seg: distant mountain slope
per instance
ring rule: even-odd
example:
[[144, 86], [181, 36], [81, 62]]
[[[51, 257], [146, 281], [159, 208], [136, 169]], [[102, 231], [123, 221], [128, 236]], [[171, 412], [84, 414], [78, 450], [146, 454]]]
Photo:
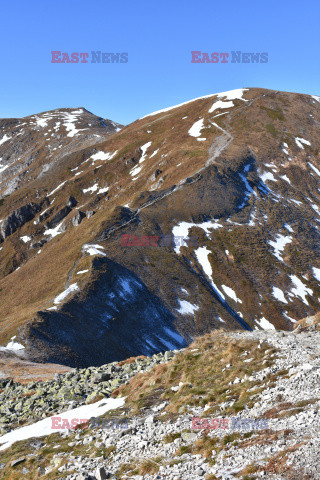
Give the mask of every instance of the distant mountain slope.
[[[67, 114], [78, 117], [69, 124], [64, 111], [59, 110], [59, 133], [53, 129], [58, 121], [49, 111], [51, 125], [41, 127], [47, 120], [46, 114], [30, 117], [35, 130], [23, 137], [26, 143], [19, 147], [19, 136], [5, 127], [0, 135], [0, 154], [3, 176], [9, 170], [11, 180], [5, 176], [0, 210], [2, 243], [0, 254], [0, 343], [4, 345], [15, 333], [25, 348], [24, 355], [33, 360], [75, 365], [98, 364], [136, 354], [150, 354], [171, 344], [172, 348], [179, 348], [198, 335], [222, 326], [231, 329], [279, 328], [291, 329], [294, 322], [319, 311], [320, 282], [320, 97], [250, 88], [208, 96], [151, 114], [119, 130], [118, 125], [104, 133], [103, 121], [83, 110], [79, 114], [68, 110]], [[126, 292], [120, 288], [121, 283], [130, 286]], [[2, 120], [2, 126], [11, 124], [9, 120]]]
[[0, 141], [0, 198], [9, 194], [38, 176], [44, 176], [48, 171], [50, 175], [57, 163], [66, 156], [88, 145], [93, 145], [101, 141], [122, 128], [122, 126], [110, 120], [100, 118], [82, 108], [73, 109], [65, 108], [46, 112], [18, 119], [0, 119], [0, 128], [2, 137]]

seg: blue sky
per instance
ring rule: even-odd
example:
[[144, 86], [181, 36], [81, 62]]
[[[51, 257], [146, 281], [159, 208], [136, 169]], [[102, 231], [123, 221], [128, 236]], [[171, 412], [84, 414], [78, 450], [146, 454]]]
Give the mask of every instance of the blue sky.
[[[0, 96], [0, 117], [18, 117], [61, 107], [84, 107], [96, 114], [126, 124], [150, 112], [207, 94], [243, 87], [260, 87], [320, 95], [320, 71], [319, 36], [320, 1], [272, 0], [263, 4], [257, 0], [217, 2], [213, 0], [203, 1], [164, 0], [157, 2], [143, 0], [114, 2], [106, 0], [28, 1], [18, 1], [2, 3], [0, 20], [1, 56]], [[205, 52], [269, 52], [269, 62], [264, 64], [191, 64], [191, 54], [193, 50]], [[88, 64], [51, 64], [52, 50], [71, 53], [96, 51], [109, 52], [128, 52], [128, 63], [93, 64], [90, 57]]]

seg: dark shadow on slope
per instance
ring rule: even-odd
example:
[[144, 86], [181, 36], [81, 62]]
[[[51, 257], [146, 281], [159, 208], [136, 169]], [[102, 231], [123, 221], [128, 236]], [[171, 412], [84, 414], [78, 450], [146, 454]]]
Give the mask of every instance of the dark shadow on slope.
[[176, 330], [174, 326], [174, 317], [158, 297], [150, 292], [145, 285], [130, 270], [107, 258], [96, 258], [93, 263], [94, 279], [84, 292], [75, 296], [72, 301], [68, 302], [58, 311], [43, 311], [38, 313], [37, 317], [28, 328], [26, 335], [28, 357], [34, 361], [58, 363], [74, 367], [94, 366], [139, 355], [150, 355], [156, 352], [185, 347], [191, 339], [185, 340]]

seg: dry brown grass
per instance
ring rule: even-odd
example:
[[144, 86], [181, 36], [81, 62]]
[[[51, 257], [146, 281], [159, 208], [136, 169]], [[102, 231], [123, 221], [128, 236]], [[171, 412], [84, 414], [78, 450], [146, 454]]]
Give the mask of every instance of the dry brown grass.
[[[258, 348], [258, 342], [231, 340], [222, 333], [214, 332], [198, 339], [188, 348], [174, 357], [169, 363], [157, 366], [151, 371], [143, 374], [141, 373], [132, 378], [129, 384], [121, 387], [114, 392], [112, 396], [125, 395], [128, 399], [127, 403], [134, 413], [143, 408], [165, 401], [169, 403], [166, 408], [167, 414], [175, 414], [188, 405], [210, 405], [210, 409], [205, 414], [210, 415], [219, 410], [220, 404], [228, 400], [235, 402], [225, 409], [224, 413], [233, 414], [241, 411], [259, 389], [259, 385], [253, 391], [247, 392], [248, 388], [253, 386], [253, 382], [246, 380], [253, 372], [266, 367], [269, 362], [268, 358], [276, 351], [265, 343]], [[180, 383], [184, 384], [175, 393], [170, 387], [174, 387]], [[243, 363], [245, 351], [247, 358], [253, 358], [251, 363]], [[245, 380], [239, 383], [232, 383], [237, 378]], [[193, 352], [194, 348], [199, 351]], [[226, 368], [229, 363], [231, 367]]]
[[129, 357], [129, 358], [122, 361], [118, 363], [118, 366], [122, 366], [126, 364], [131, 364], [136, 362], [136, 360], [142, 360], [147, 358], [146, 356], [142, 355], [135, 357]]
[[262, 418], [268, 418], [285, 417], [294, 415], [303, 411], [307, 405], [312, 405], [320, 399], [315, 398], [309, 400], [301, 401], [294, 404], [291, 402], [285, 402], [278, 405], [268, 410], [263, 414]]
[[134, 460], [130, 463], [126, 463], [120, 466], [117, 472], [117, 475], [129, 474], [132, 475], [152, 475], [157, 473], [162, 463], [163, 459], [162, 457], [155, 457], [157, 458], [144, 459], [140, 459]]
[[[170, 188], [187, 177], [192, 177], [208, 160], [208, 148], [223, 133], [208, 122], [208, 108], [215, 101], [214, 97], [193, 102], [182, 107], [136, 121], [115, 135], [94, 146], [98, 150], [118, 153], [111, 162], [86, 163], [80, 168], [84, 171], [78, 178], [70, 171], [93, 153], [94, 147], [86, 142], [56, 165], [52, 174], [37, 178], [47, 160], [45, 153], [41, 153], [30, 169], [30, 177], [26, 176], [26, 186], [13, 193], [0, 206], [1, 218], [5, 218], [12, 210], [28, 202], [37, 200], [35, 194], [37, 188], [43, 196], [67, 179], [66, 185], [56, 192], [53, 215], [64, 206], [69, 195], [74, 195], [84, 210], [93, 209], [97, 212], [90, 220], [85, 220], [76, 228], [72, 227], [43, 246], [41, 254], [36, 256], [36, 250], [28, 250], [18, 236], [26, 234], [42, 237], [41, 227], [30, 222], [4, 242], [0, 257], [1, 281], [0, 316], [1, 320], [0, 344], [5, 344], [20, 326], [31, 320], [39, 309], [45, 308], [47, 303], [64, 290], [67, 275], [81, 256], [81, 245], [98, 239], [105, 224], [112, 220], [115, 207], [129, 203], [138, 207], [148, 195], [151, 175], [158, 168], [162, 169], [164, 181], [160, 189]], [[253, 89], [245, 93], [245, 99], [258, 98], [253, 102], [235, 101], [231, 112], [217, 120], [233, 134], [234, 140], [227, 150], [215, 160], [210, 180], [220, 177], [225, 185], [230, 185], [228, 171], [234, 171], [252, 150], [257, 156], [257, 167], [262, 158], [285, 163], [285, 158], [278, 158], [282, 140], [286, 139], [290, 147], [296, 148], [293, 135], [286, 133], [298, 126], [304, 129], [310, 101], [305, 97], [259, 89]], [[243, 314], [252, 324], [259, 306], [258, 286], [268, 286], [271, 279], [278, 275], [274, 257], [268, 250], [265, 234], [258, 228], [251, 228], [249, 236], [247, 225], [234, 228], [217, 230], [212, 241], [213, 253], [210, 257], [220, 284], [227, 279], [232, 287], [236, 278], [243, 301]], [[207, 202], [199, 201], [195, 190], [189, 189], [186, 193], [176, 192], [173, 199], [168, 197], [159, 207], [145, 208], [141, 229], [156, 223], [163, 228], [167, 226], [167, 211], [173, 212], [172, 216], [178, 220], [187, 214], [195, 218], [204, 213], [219, 216], [225, 215], [226, 208], [217, 209], [209, 197]], [[130, 254], [124, 259], [116, 242], [99, 242], [106, 246], [109, 257], [122, 262], [140, 276], [155, 293], [160, 282], [164, 285], [158, 261], [156, 273], [150, 269], [144, 276], [134, 255]], [[181, 328], [192, 335], [206, 331], [217, 326], [210, 318], [219, 307], [207, 293], [207, 311], [195, 316], [194, 324], [186, 318]], [[141, 177], [134, 183], [129, 172], [133, 165], [126, 165], [125, 159], [136, 156], [137, 149], [152, 139], [150, 153], [159, 148], [158, 154], [145, 160]], [[308, 258], [312, 249], [294, 243], [285, 250], [292, 265], [299, 272], [309, 269]], [[278, 302], [270, 300], [270, 292], [263, 296], [262, 307], [278, 328], [290, 329], [290, 322], [285, 320]], [[108, 181], [110, 189], [106, 198], [85, 195], [82, 190], [93, 185], [97, 178], [101, 184]], [[278, 228], [283, 212], [265, 199], [262, 205], [270, 219], [268, 226]], [[208, 141], [198, 142], [187, 133], [189, 129], [202, 115], [206, 120], [203, 132]], [[84, 287], [89, 280], [90, 273], [77, 277], [77, 270], [91, 268], [91, 257], [84, 257], [79, 263], [72, 279]], [[308, 125], [314, 147], [313, 154], [320, 149], [317, 143], [318, 133], [315, 126]], [[305, 168], [305, 152], [298, 152], [293, 164]], [[296, 318], [302, 309], [298, 299], [293, 311], [287, 314]], [[221, 248], [227, 246], [231, 257], [222, 259]], [[236, 322], [224, 312], [230, 328], [237, 328]], [[178, 278], [176, 261], [170, 281], [174, 282]], [[174, 261], [172, 255], [163, 255], [166, 265]], [[307, 223], [314, 214], [306, 211], [302, 213]], [[171, 296], [166, 292], [165, 301], [174, 304]], [[314, 299], [318, 297], [317, 285], [313, 284]], [[21, 264], [21, 270], [11, 272], [15, 264]], [[310, 307], [315, 310], [317, 301], [310, 299]], [[244, 216], [251, 214], [249, 207], [242, 210]], [[279, 139], [275, 143], [272, 133], [276, 131]], [[271, 133], [266, 131], [265, 124], [270, 125]], [[217, 189], [215, 199], [221, 198]], [[229, 190], [222, 190], [228, 198]], [[230, 209], [234, 208], [234, 202], [230, 202]], [[297, 217], [294, 208], [291, 216]], [[161, 221], [154, 221], [157, 214]], [[182, 168], [176, 167], [182, 161]], [[152, 255], [148, 253], [150, 263]]]

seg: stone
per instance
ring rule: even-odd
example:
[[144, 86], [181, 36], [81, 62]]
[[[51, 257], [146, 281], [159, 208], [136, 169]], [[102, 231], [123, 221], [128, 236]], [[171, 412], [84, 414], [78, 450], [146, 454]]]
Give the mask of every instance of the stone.
[[66, 207], [74, 208], [78, 203], [76, 199], [72, 196], [70, 196], [68, 200], [66, 205], [68, 206]]
[[107, 381], [111, 379], [112, 377], [110, 376], [112, 375], [107, 372], [103, 372], [95, 375], [93, 379], [93, 383], [99, 383]]
[[92, 217], [95, 213], [95, 211], [91, 210], [87, 211], [86, 212], [86, 216], [88, 219]]
[[14, 467], [24, 462], [25, 460], [26, 462], [26, 458], [24, 457], [20, 457], [22, 458], [19, 458], [11, 462], [11, 467]]
[[109, 477], [108, 476], [104, 468], [102, 467], [97, 467], [94, 474], [97, 480], [105, 480]]
[[78, 212], [72, 219], [72, 223], [75, 227], [79, 225], [86, 216], [84, 212], [80, 211], [78, 211]]

